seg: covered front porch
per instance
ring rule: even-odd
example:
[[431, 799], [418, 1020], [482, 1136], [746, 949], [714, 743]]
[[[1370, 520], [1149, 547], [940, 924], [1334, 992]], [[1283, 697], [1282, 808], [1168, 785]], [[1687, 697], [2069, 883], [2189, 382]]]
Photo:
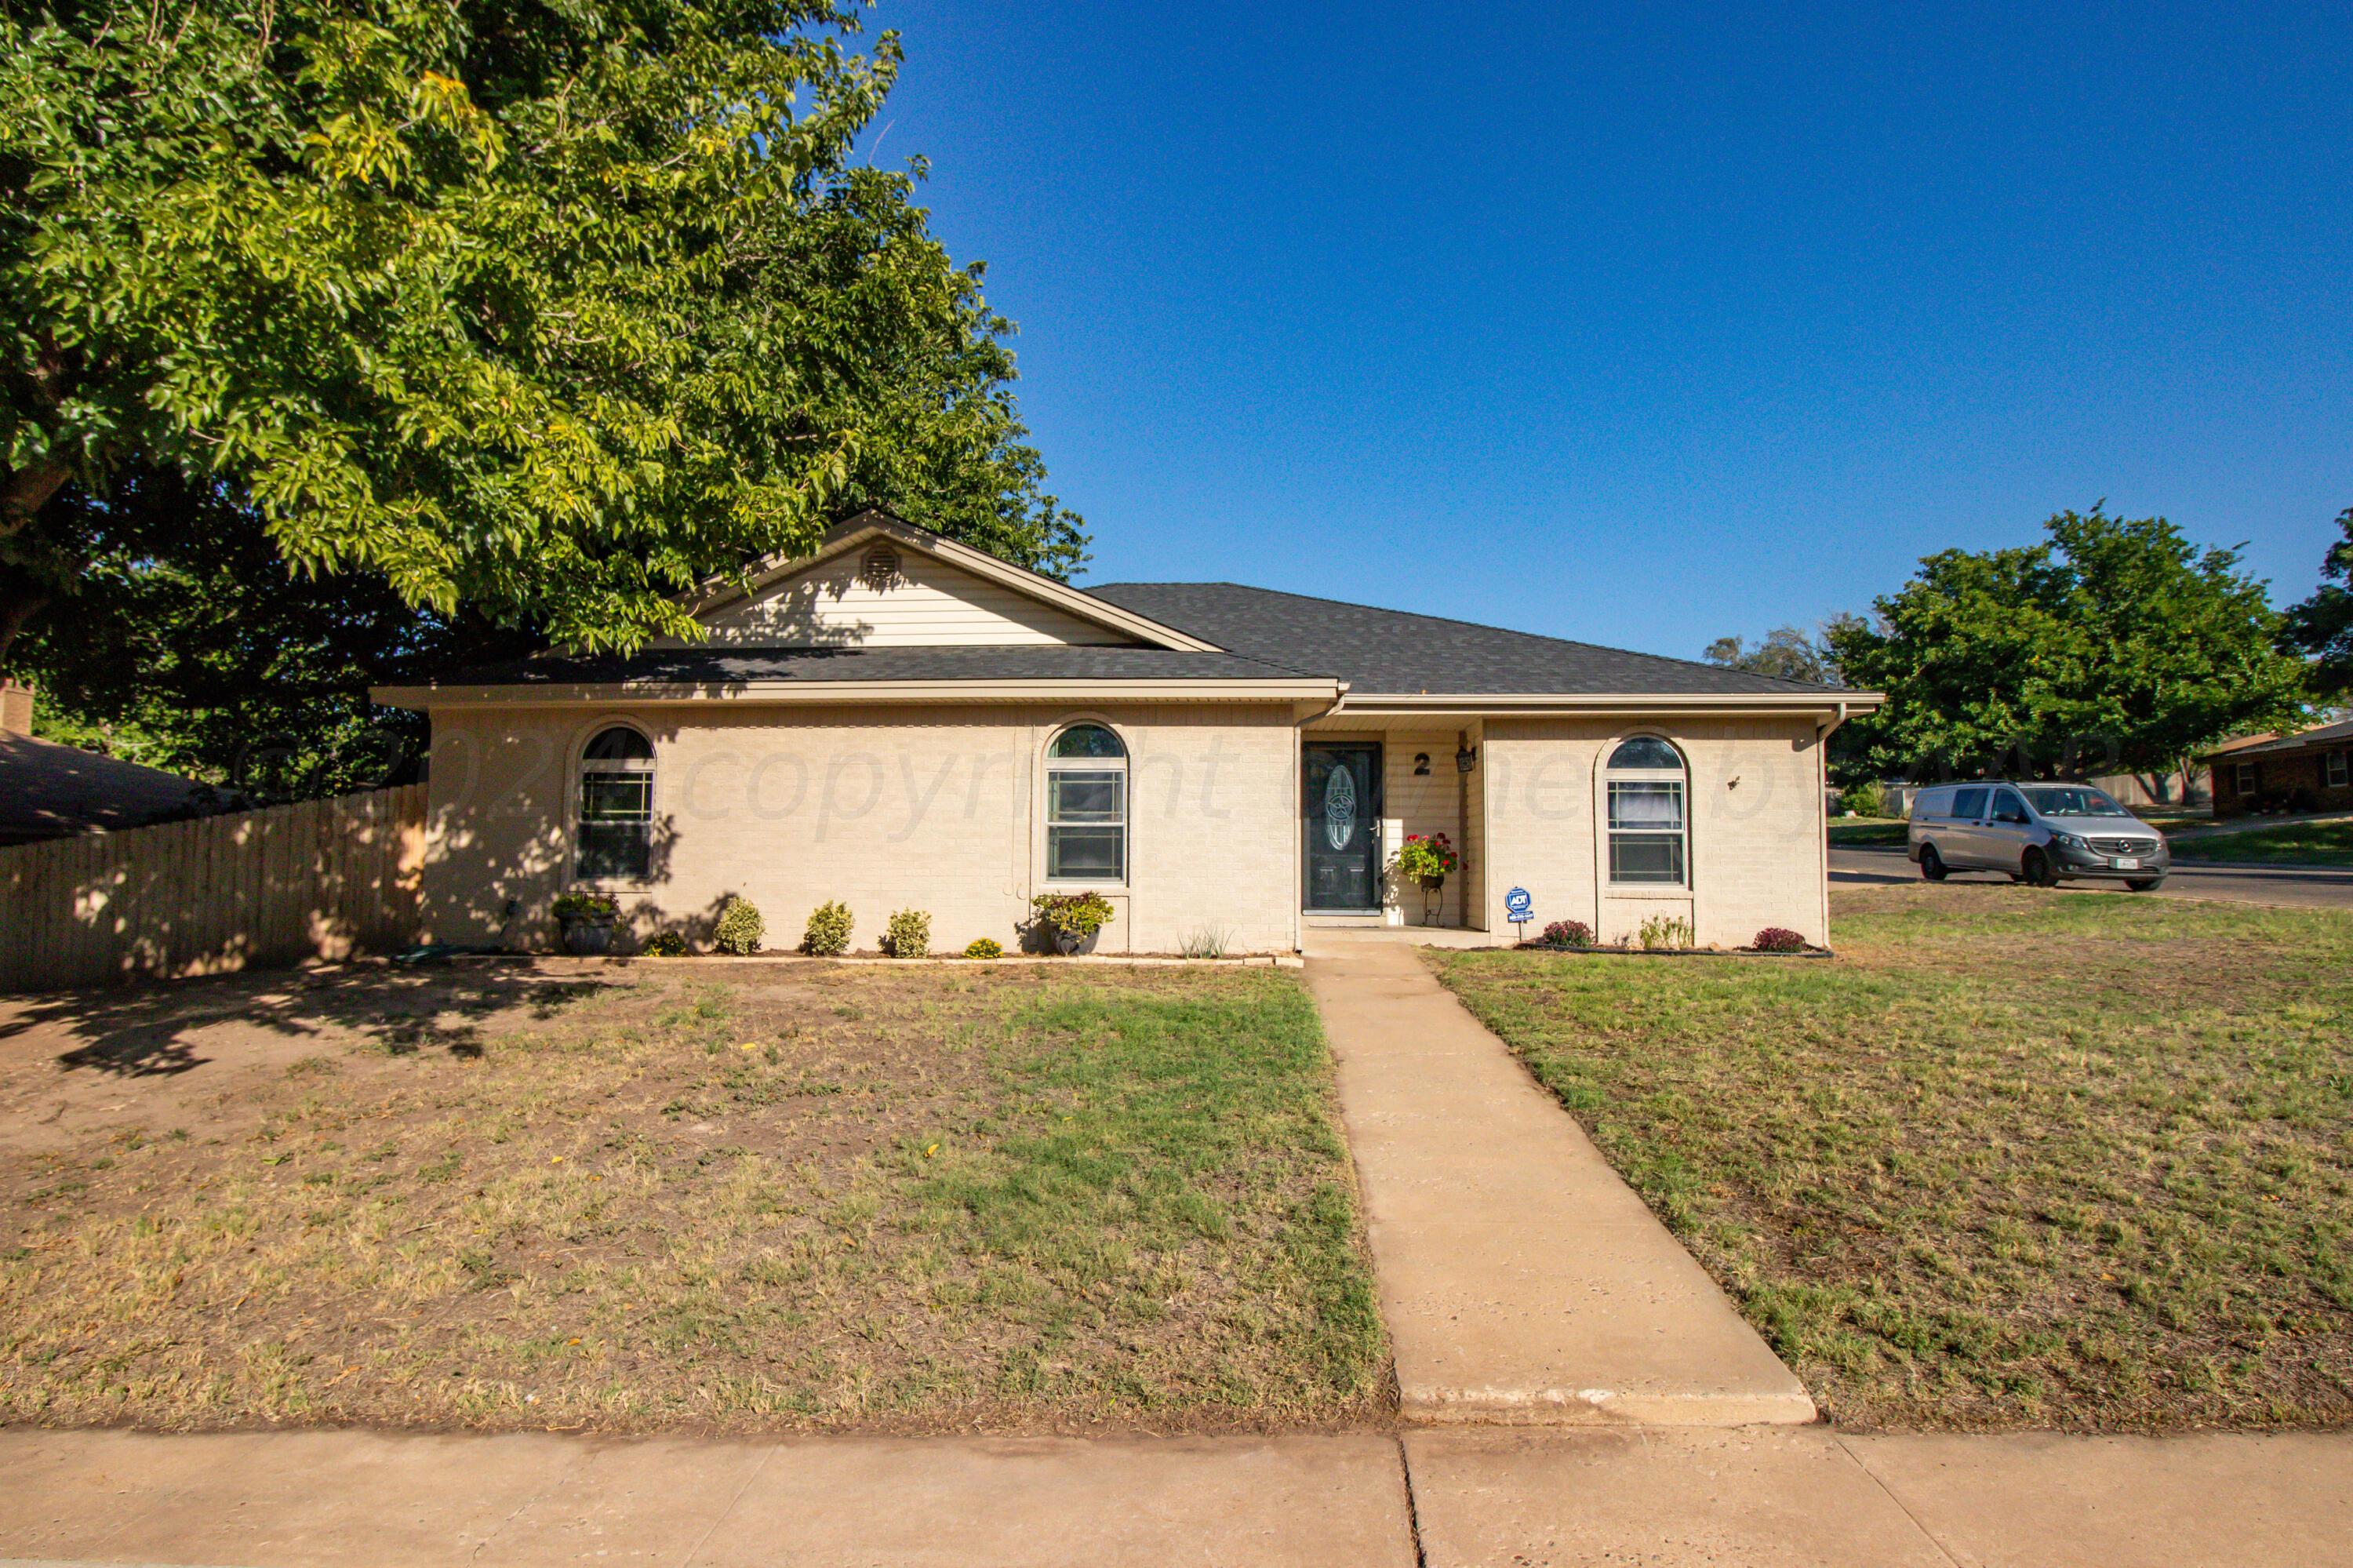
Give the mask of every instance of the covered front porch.
[[[1481, 859], [1484, 842], [1485, 800], [1480, 757], [1482, 725], [1475, 716], [1456, 724], [1432, 715], [1357, 715], [1345, 713], [1307, 724], [1302, 731], [1300, 775], [1300, 893], [1303, 926], [1309, 929], [1410, 927], [1479, 930], [1487, 923]], [[1461, 863], [1434, 894], [1395, 874], [1393, 861], [1409, 836], [1444, 837]]]

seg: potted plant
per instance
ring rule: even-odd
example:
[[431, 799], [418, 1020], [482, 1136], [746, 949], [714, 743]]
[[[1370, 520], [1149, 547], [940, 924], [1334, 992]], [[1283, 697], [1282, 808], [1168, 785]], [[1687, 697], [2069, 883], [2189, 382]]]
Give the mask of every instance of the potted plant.
[[1409, 834], [1392, 861], [1392, 871], [1400, 880], [1411, 882], [1424, 892], [1424, 923], [1432, 920], [1432, 905], [1440, 897], [1446, 876], [1460, 867], [1460, 858], [1446, 834], [1440, 832], [1432, 834]]
[[554, 902], [553, 912], [559, 924], [562, 945], [566, 952], [578, 956], [602, 955], [610, 950], [613, 928], [618, 915], [617, 901], [608, 895], [575, 891], [560, 895]]
[[1116, 913], [1109, 900], [1099, 893], [1091, 890], [1080, 893], [1039, 895], [1031, 900], [1036, 922], [1050, 938], [1056, 951], [1067, 957], [1091, 950], [1102, 928]]

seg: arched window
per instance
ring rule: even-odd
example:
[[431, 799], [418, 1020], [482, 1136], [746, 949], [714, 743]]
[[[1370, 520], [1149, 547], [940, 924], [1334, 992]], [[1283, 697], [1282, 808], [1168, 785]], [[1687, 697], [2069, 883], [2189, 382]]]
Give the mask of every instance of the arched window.
[[1611, 754], [1607, 764], [1607, 800], [1609, 836], [1609, 879], [1613, 884], [1685, 885], [1687, 875], [1686, 777], [1683, 758], [1672, 744], [1658, 736], [1640, 736], [1620, 743]]
[[633, 727], [617, 725], [601, 730], [584, 747], [578, 768], [578, 829], [575, 873], [582, 880], [643, 881], [650, 873], [654, 755], [650, 742]]
[[1046, 771], [1047, 831], [1046, 877], [1050, 881], [1124, 883], [1126, 858], [1127, 757], [1124, 746], [1110, 729], [1099, 724], [1080, 723], [1061, 730], [1048, 747]]

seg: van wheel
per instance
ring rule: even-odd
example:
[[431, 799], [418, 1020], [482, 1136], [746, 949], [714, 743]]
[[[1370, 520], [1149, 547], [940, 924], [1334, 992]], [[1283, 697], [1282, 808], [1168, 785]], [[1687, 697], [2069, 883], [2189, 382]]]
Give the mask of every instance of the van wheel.
[[2133, 893], [2144, 893], [2152, 891], [2161, 886], [2164, 877], [2126, 879], [2126, 885]]
[[2021, 880], [2031, 885], [2044, 887], [2054, 885], [2056, 881], [2050, 860], [2046, 853], [2039, 847], [2028, 847], [2021, 859]]
[[1923, 877], [1931, 882], [1941, 882], [1947, 878], [1948, 871], [1934, 844], [1923, 845], [1918, 863]]

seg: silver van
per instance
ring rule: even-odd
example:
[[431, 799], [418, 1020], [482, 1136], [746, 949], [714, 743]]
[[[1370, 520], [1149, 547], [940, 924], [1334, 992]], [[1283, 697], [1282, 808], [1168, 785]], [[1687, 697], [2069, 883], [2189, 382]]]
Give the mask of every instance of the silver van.
[[2136, 893], [2158, 887], [2169, 869], [2169, 853], [2162, 833], [2133, 816], [2103, 791], [2084, 784], [1995, 781], [1925, 788], [1914, 800], [1907, 832], [1907, 853], [1928, 880], [1940, 881], [1953, 871], [1994, 871], [2039, 886], [2078, 878], [2120, 878]]

